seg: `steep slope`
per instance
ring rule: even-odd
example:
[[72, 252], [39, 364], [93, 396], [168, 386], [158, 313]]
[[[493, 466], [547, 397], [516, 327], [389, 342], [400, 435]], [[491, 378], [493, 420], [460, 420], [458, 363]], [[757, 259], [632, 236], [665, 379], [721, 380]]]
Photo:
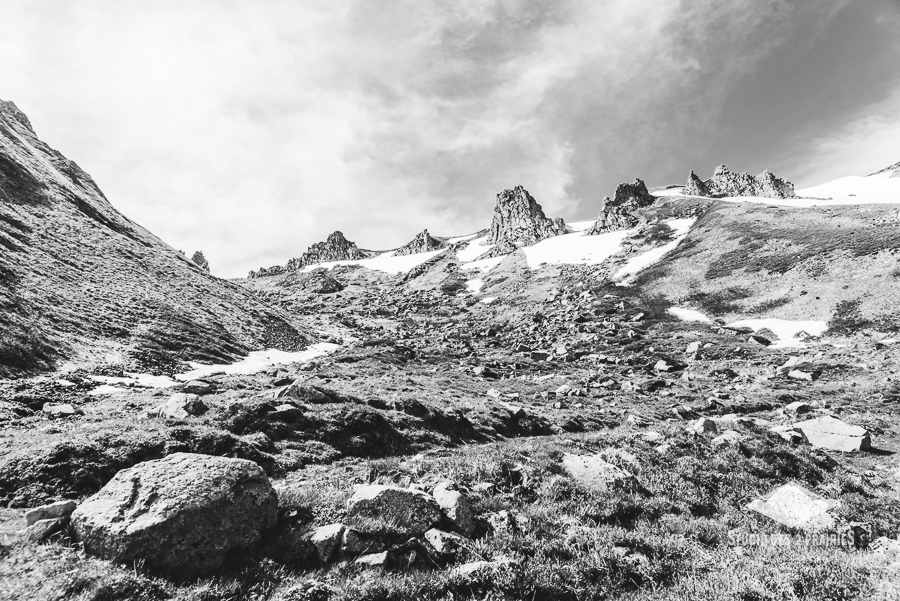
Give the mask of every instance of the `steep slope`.
[[38, 139], [27, 118], [13, 103], [0, 101], [0, 330], [0, 377], [53, 368], [64, 362], [112, 363], [143, 370], [172, 371], [181, 360], [218, 361], [233, 359], [255, 349], [273, 347], [285, 350], [300, 350], [311, 339], [295, 319], [256, 300], [251, 293], [231, 283], [210, 276], [204, 269], [116, 211], [86, 172]]

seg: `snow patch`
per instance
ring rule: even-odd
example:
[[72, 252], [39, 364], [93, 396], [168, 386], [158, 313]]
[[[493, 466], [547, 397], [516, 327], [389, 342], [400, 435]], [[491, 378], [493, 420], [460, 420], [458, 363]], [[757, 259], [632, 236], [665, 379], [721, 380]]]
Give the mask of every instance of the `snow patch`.
[[566, 223], [567, 228], [573, 232], [580, 232], [585, 231], [589, 229], [596, 223], [596, 219], [593, 220], [581, 221]]
[[635, 230], [625, 230], [590, 236], [586, 236], [580, 231], [553, 237], [543, 240], [534, 245], [522, 249], [525, 255], [529, 268], [537, 269], [543, 265], [572, 264], [600, 264], [620, 250], [622, 241], [628, 236], [633, 234]]
[[463, 241], [470, 240], [479, 234], [477, 232], [472, 234], [464, 236], [447, 239], [446, 242], [449, 245], [455, 244]]
[[757, 319], [742, 320], [729, 324], [729, 327], [750, 327], [754, 332], [764, 329], [770, 329], [778, 338], [771, 348], [793, 348], [805, 346], [803, 341], [797, 336], [802, 332], [817, 337], [823, 335], [827, 328], [827, 323], [823, 321], [798, 321], [773, 318]]
[[308, 272], [322, 267], [328, 270], [341, 265], [359, 265], [366, 268], [393, 274], [405, 273], [445, 251], [445, 249], [408, 255], [394, 256], [394, 251], [387, 252], [368, 259], [354, 260], [345, 260], [312, 264], [304, 267], [300, 272]]
[[711, 319], [702, 313], [696, 310], [676, 307], [671, 307], [666, 311], [671, 315], [683, 321], [691, 321], [707, 323], [711, 323]]
[[483, 280], [479, 278], [468, 280], [466, 283], [468, 290], [474, 294], [479, 293], [484, 284]]
[[335, 351], [340, 345], [329, 343], [317, 343], [301, 351], [293, 352], [287, 352], [274, 349], [250, 352], [244, 359], [231, 364], [218, 364], [208, 365], [197, 363], [189, 363], [194, 369], [186, 373], [176, 374], [176, 379], [180, 381], [188, 381], [209, 376], [215, 373], [222, 373], [230, 375], [244, 375], [257, 373], [273, 366], [292, 363], [308, 361]]
[[471, 262], [494, 247], [494, 245], [485, 244], [490, 236], [486, 235], [470, 241], [466, 247], [457, 251], [457, 258], [462, 263], [466, 263]]
[[460, 269], [476, 269], [485, 274], [501, 263], [508, 255], [504, 255], [502, 256], [489, 258], [471, 262], [460, 265]]
[[650, 192], [651, 195], [657, 197], [683, 196], [683, 188], [669, 188]]

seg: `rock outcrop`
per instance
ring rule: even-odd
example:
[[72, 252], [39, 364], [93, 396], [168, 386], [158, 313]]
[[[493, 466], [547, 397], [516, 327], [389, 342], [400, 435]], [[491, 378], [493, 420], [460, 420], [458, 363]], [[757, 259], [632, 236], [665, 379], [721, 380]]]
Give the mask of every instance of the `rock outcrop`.
[[684, 195], [715, 197], [731, 197], [748, 196], [774, 198], [796, 198], [793, 184], [789, 181], [778, 178], [768, 170], [756, 176], [732, 171], [724, 164], [717, 167], [711, 179], [703, 181], [692, 171], [683, 190]]
[[562, 219], [551, 219], [546, 217], [541, 207], [523, 186], [518, 186], [512, 189], [508, 189], [498, 194], [492, 223], [490, 229], [488, 242], [508, 250], [532, 245], [542, 240], [566, 233], [565, 225]]
[[869, 175], [872, 176], [879, 176], [893, 178], [900, 178], [900, 161], [886, 168]]
[[343, 233], [335, 230], [325, 241], [316, 243], [309, 247], [307, 251], [299, 257], [289, 260], [285, 266], [275, 266], [250, 272], [249, 277], [254, 278], [275, 275], [299, 270], [309, 265], [327, 262], [350, 260], [359, 260], [368, 258], [371, 254], [359, 249], [356, 244], [346, 239]]
[[143, 560], [147, 567], [169, 576], [189, 578], [208, 574], [220, 568], [229, 552], [254, 546], [259, 540], [263, 530], [274, 526], [277, 514], [277, 497], [263, 470], [251, 461], [177, 452], [162, 459], [144, 462], [121, 471], [97, 493], [88, 499], [76, 509], [71, 518], [75, 533], [87, 552], [116, 562], [129, 564]]
[[202, 269], [208, 273], [210, 272], [210, 267], [208, 261], [205, 257], [202, 251], [196, 251], [190, 259]]
[[402, 256], [434, 251], [444, 247], [444, 243], [432, 237], [426, 228], [411, 241], [394, 252], [394, 256]]
[[651, 205], [656, 200], [654, 196], [650, 195], [644, 182], [638, 178], [631, 184], [625, 183], [618, 185], [613, 199], [605, 197], [601, 205], [600, 213], [596, 222], [586, 233], [586, 235], [596, 235], [602, 233], [632, 228], [639, 223], [639, 218], [634, 214], [637, 210]]

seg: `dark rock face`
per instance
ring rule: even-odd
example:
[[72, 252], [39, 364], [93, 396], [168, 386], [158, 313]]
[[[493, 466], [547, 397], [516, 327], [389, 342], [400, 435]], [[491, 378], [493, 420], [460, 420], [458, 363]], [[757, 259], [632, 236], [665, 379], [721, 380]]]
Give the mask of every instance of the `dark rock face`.
[[773, 198], [796, 198], [793, 184], [789, 181], [778, 178], [770, 171], [766, 171], [756, 176], [752, 176], [746, 173], [733, 172], [723, 164], [716, 168], [713, 177], [705, 182], [701, 180], [692, 172], [682, 193], [686, 195], [717, 197], [728, 197], [749, 196]]
[[605, 197], [602, 203], [600, 213], [596, 222], [585, 235], [591, 235], [631, 228], [638, 224], [639, 218], [633, 214], [636, 210], [649, 206], [656, 200], [648, 191], [644, 182], [636, 178], [633, 184], [622, 183], [617, 187], [614, 198]]
[[394, 252], [394, 256], [402, 256], [427, 252], [437, 250], [443, 247], [444, 243], [432, 237], [426, 229], [415, 237], [414, 239]]
[[87, 552], [118, 562], [130, 562], [143, 559], [151, 569], [169, 575], [188, 578], [208, 574], [220, 567], [231, 550], [250, 548], [258, 542], [263, 530], [275, 525], [277, 514], [277, 497], [263, 470], [251, 461], [195, 454], [177, 453], [163, 459], [145, 462], [120, 472], [101, 490], [82, 504], [72, 516], [72, 523]]
[[203, 254], [202, 251], [196, 251], [191, 258], [191, 260], [206, 272], [210, 272], [210, 269], [208, 261]]
[[358, 260], [368, 258], [370, 254], [358, 248], [355, 243], [347, 240], [341, 231], [334, 231], [325, 241], [313, 244], [301, 257], [292, 259], [284, 266], [275, 266], [250, 272], [249, 277], [253, 278], [276, 275], [293, 271], [297, 271], [308, 265], [326, 262], [346, 260]]
[[554, 220], [546, 217], [541, 207], [521, 185], [511, 189], [507, 189], [497, 195], [497, 201], [489, 236], [489, 243], [512, 249], [531, 245], [548, 238], [566, 233], [565, 224], [561, 219]]
[[869, 175], [872, 176], [876, 176], [883, 175], [887, 174], [887, 177], [894, 178], [900, 178], [900, 161], [886, 168]]

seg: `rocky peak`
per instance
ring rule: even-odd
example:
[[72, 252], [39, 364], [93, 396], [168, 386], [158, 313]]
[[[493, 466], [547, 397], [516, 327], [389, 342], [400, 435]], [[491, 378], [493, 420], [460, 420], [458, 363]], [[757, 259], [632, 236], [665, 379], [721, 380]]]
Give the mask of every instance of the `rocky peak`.
[[529, 193], [521, 186], [499, 192], [489, 235], [489, 243], [500, 246], [517, 248], [532, 245], [544, 239], [566, 233], [565, 225], [562, 219], [551, 219], [546, 217], [541, 207]]
[[796, 198], [793, 184], [789, 181], [778, 178], [771, 172], [767, 170], [756, 176], [752, 176], [746, 173], [733, 172], [724, 164], [717, 167], [711, 179], [702, 182], [692, 171], [683, 192], [687, 195], [721, 197], [751, 196], [773, 198]]
[[4, 113], [8, 115], [25, 127], [33, 134], [35, 134], [34, 130], [27, 116], [11, 101], [0, 100], [0, 113]]
[[613, 199], [605, 197], [601, 205], [600, 213], [596, 222], [585, 235], [591, 235], [631, 228], [638, 224], [639, 218], [634, 214], [637, 210], [648, 206], [654, 203], [656, 199], [649, 193], [645, 184], [642, 180], [636, 179], [632, 184], [625, 183], [618, 185]]
[[394, 256], [402, 256], [427, 252], [437, 250], [443, 247], [444, 243], [432, 237], [426, 228], [411, 241], [394, 252]]
[[364, 259], [370, 256], [367, 252], [360, 250], [355, 243], [347, 240], [342, 232], [335, 230], [325, 241], [312, 244], [301, 257], [290, 259], [285, 266], [275, 266], [250, 272], [249, 277], [254, 278], [279, 274], [299, 270], [309, 265], [327, 262], [346, 260], [357, 260]]
[[191, 258], [192, 261], [202, 269], [208, 273], [210, 272], [209, 264], [202, 251], [196, 251]]
[[691, 170], [686, 186], [682, 189], [682, 194], [693, 196], [705, 196], [707, 197], [711, 195], [709, 190], [704, 181], [697, 176], [695, 172]]

